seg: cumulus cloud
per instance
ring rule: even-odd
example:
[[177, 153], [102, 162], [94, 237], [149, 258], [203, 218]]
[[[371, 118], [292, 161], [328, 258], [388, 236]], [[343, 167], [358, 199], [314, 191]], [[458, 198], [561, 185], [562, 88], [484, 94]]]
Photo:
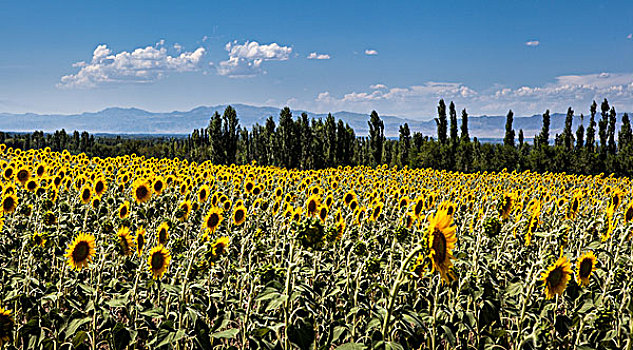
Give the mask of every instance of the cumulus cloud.
[[323, 60], [327, 60], [331, 58], [329, 54], [317, 54], [316, 52], [312, 52], [306, 57], [309, 59]]
[[365, 52], [366, 55], [378, 55], [378, 54], [377, 50], [371, 49], [366, 49]]
[[259, 74], [263, 73], [261, 66], [264, 61], [283, 61], [288, 60], [292, 52], [292, 48], [287, 46], [281, 46], [277, 43], [265, 44], [260, 44], [255, 41], [247, 41], [243, 44], [238, 44], [238, 41], [226, 43], [225, 49], [229, 54], [229, 59], [218, 64], [217, 69], [218, 74], [234, 78], [252, 77]]
[[164, 45], [163, 39], [154, 46], [148, 46], [144, 48], [138, 48], [130, 52], [126, 51], [115, 53], [105, 44], [98, 45], [93, 52], [92, 58], [90, 62], [81, 61], [73, 64], [73, 68], [80, 68], [77, 73], [62, 76], [57, 86], [61, 88], [93, 88], [103, 84], [112, 83], [150, 83], [160, 79], [172, 72], [187, 72], [199, 70], [201, 61], [207, 50], [201, 47], [191, 52], [183, 52], [178, 55], [169, 55]]
[[533, 41], [528, 41], [524, 44], [527, 46], [531, 46], [533, 47], [538, 46], [540, 45], [540, 41], [536, 40], [531, 40]]
[[597, 73], [582, 75], [565, 75], [556, 77], [552, 82], [538, 86], [496, 87], [488, 89], [476, 90], [462, 83], [456, 82], [428, 82], [414, 86], [388, 88], [382, 84], [371, 85], [369, 91], [353, 91], [335, 95], [328, 91], [321, 92], [311, 104], [301, 107], [321, 111], [349, 110], [360, 112], [375, 109], [387, 114], [396, 114], [414, 117], [429, 117], [435, 115], [435, 107], [440, 98], [454, 102], [461, 108], [467, 108], [471, 114], [505, 115], [510, 108], [518, 115], [530, 115], [541, 113], [547, 108], [555, 112], [564, 112], [570, 106], [580, 113], [587, 110], [593, 99], [599, 102], [606, 97], [619, 111], [633, 111], [633, 73]]

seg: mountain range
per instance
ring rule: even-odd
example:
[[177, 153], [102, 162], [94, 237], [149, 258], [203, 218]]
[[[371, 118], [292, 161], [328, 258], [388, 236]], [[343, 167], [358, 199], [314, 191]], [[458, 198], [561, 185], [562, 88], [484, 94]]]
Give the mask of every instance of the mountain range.
[[[35, 130], [50, 132], [64, 128], [68, 132], [76, 130], [96, 133], [119, 134], [147, 134], [180, 135], [191, 133], [193, 129], [206, 127], [211, 115], [216, 111], [222, 113], [227, 105], [201, 106], [188, 111], [152, 112], [136, 108], [111, 107], [97, 112], [68, 115], [58, 114], [40, 114], [28, 113], [22, 114], [0, 113], [0, 130], [12, 132], [31, 132]], [[506, 116], [483, 116], [469, 116], [469, 133], [471, 137], [495, 139], [504, 138]], [[408, 123], [411, 132], [420, 132], [424, 135], [436, 136], [436, 123], [431, 116], [419, 120], [394, 116], [381, 115], [385, 128], [385, 135], [389, 137], [398, 136], [399, 126]], [[272, 116], [277, 120], [281, 108], [273, 107], [263, 107], [240, 104], [233, 104], [238, 116], [240, 125], [249, 129], [256, 123], [263, 125], [268, 117]], [[340, 111], [332, 114], [337, 120], [341, 119], [349, 124], [355, 131], [357, 136], [367, 135], [369, 114]], [[526, 140], [541, 132], [542, 115], [531, 116], [515, 116], [513, 126], [518, 137], [518, 129], [523, 129]], [[563, 130], [565, 114], [553, 113], [551, 117], [550, 133], [552, 137]], [[312, 118], [324, 118], [328, 115], [298, 110], [293, 110], [293, 116], [297, 117], [305, 112]], [[575, 131], [581, 119], [577, 115], [574, 119], [573, 131]], [[590, 118], [585, 117], [584, 124], [586, 129]], [[619, 113], [618, 122], [622, 119]]]

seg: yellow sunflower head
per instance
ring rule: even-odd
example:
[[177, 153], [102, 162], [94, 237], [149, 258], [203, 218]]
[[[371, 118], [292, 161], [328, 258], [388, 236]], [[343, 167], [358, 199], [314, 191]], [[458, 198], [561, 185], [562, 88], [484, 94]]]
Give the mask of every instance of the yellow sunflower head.
[[155, 178], [152, 185], [152, 191], [158, 195], [160, 195], [165, 188], [165, 183], [162, 177], [159, 176]]
[[186, 221], [190, 213], [192, 208], [191, 201], [187, 200], [185, 200], [179, 205], [179, 209], [177, 212], [177, 218], [181, 221]]
[[137, 255], [141, 256], [142, 254], [145, 243], [145, 236], [146, 232], [144, 228], [143, 227], [139, 227], [136, 231], [135, 236], [136, 245], [136, 249]]
[[5, 345], [3, 344], [8, 344], [13, 339], [14, 323], [11, 310], [5, 309], [2, 307], [0, 307], [0, 349]]
[[117, 235], [120, 251], [122, 255], [127, 256], [132, 255], [135, 249], [134, 244], [133, 237], [131, 236], [129, 227], [121, 226], [118, 231]]
[[151, 199], [152, 193], [151, 187], [148, 181], [138, 181], [134, 184], [133, 189], [133, 194], [134, 198], [137, 203], [143, 203], [147, 202]]
[[318, 194], [313, 194], [307, 199], [306, 204], [306, 211], [307, 215], [311, 217], [317, 215], [317, 212], [320, 205], [320, 200]]
[[150, 250], [148, 260], [148, 268], [152, 275], [153, 279], [160, 279], [163, 275], [167, 269], [170, 263], [171, 257], [169, 250], [162, 245], [158, 245]]
[[571, 277], [572, 272], [571, 265], [565, 256], [561, 256], [555, 263], [548, 267], [547, 271], [541, 274], [541, 279], [545, 286], [546, 299], [550, 299], [557, 295], [562, 295]]
[[595, 268], [597, 260], [593, 252], [589, 251], [579, 257], [576, 263], [576, 278], [578, 285], [583, 286], [587, 286], [592, 273]]
[[80, 233], [71, 243], [66, 251], [65, 257], [67, 258], [67, 264], [72, 268], [79, 270], [89, 265], [96, 253], [95, 246], [95, 236], [88, 234]]
[[429, 224], [427, 234], [428, 246], [430, 254], [432, 272], [436, 271], [439, 272], [443, 282], [450, 283], [454, 276], [451, 269], [453, 265], [451, 259], [453, 259], [452, 251], [457, 241], [456, 234], [456, 227], [454, 224], [452, 215], [448, 215], [448, 206], [443, 209], [438, 210], [435, 214], [429, 218]]
[[241, 225], [245, 222], [247, 214], [247, 209], [242, 205], [238, 205], [233, 212], [233, 224], [237, 226]]
[[104, 179], [100, 178], [95, 181], [94, 188], [94, 192], [99, 196], [100, 196], [106, 191], [107, 187], [106, 181]]
[[169, 226], [168, 222], [162, 222], [157, 229], [157, 240], [159, 244], [164, 246], [166, 245], [169, 238]]
[[31, 239], [33, 247], [44, 247], [46, 242], [47, 241], [45, 236], [40, 232], [34, 232]]
[[204, 185], [200, 187], [198, 191], [198, 201], [202, 203], [206, 202], [210, 194], [210, 190], [208, 185]]
[[224, 253], [225, 253], [229, 243], [229, 237], [224, 236], [219, 238], [213, 243], [212, 248], [212, 252], [213, 256], [217, 258], [218, 257]]
[[31, 174], [28, 168], [24, 167], [21, 167], [15, 174], [15, 178], [19, 183], [23, 185], [31, 178]]
[[86, 184], [81, 188], [80, 193], [80, 199], [83, 204], [89, 204], [92, 197], [92, 187], [87, 184]]
[[120, 219], [124, 219], [129, 216], [130, 212], [130, 205], [129, 201], [125, 201], [119, 208], [118, 213], [118, 215]]
[[207, 214], [202, 224], [202, 228], [209, 232], [214, 232], [219, 226], [223, 219], [221, 210], [217, 207], [212, 207]]
[[2, 209], [3, 213], [12, 213], [17, 208], [18, 202], [17, 196], [12, 193], [7, 195], [6, 194], [3, 198], [2, 203]]

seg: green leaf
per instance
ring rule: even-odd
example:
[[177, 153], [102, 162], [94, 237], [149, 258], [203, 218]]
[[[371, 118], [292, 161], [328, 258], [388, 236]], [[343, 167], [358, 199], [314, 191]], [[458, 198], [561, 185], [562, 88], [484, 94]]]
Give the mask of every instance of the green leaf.
[[347, 344], [343, 344], [335, 348], [335, 350], [363, 350], [367, 348], [364, 344], [360, 343], [345, 343]]
[[217, 332], [212, 334], [211, 337], [217, 339], [230, 339], [234, 337], [239, 333], [239, 329], [231, 328], [233, 329], [228, 329], [223, 331]]

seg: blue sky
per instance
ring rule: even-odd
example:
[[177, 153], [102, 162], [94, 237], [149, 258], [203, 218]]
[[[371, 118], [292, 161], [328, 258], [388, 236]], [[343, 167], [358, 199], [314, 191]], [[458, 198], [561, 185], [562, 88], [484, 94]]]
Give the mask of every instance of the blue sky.
[[230, 103], [282, 106], [319, 112], [346, 110], [365, 113], [375, 109], [381, 114], [427, 119], [434, 115], [438, 98], [455, 101], [459, 109], [466, 108], [471, 115], [505, 114], [511, 107], [517, 115], [541, 114], [545, 108], [562, 112], [569, 106], [585, 114], [592, 99], [609, 98], [619, 111], [633, 111], [633, 1], [456, 1], [428, 2], [317, 1], [120, 1], [0, 1], [0, 112], [72, 113], [95, 111], [111, 106], [136, 107], [154, 111], [188, 110], [197, 106]]

